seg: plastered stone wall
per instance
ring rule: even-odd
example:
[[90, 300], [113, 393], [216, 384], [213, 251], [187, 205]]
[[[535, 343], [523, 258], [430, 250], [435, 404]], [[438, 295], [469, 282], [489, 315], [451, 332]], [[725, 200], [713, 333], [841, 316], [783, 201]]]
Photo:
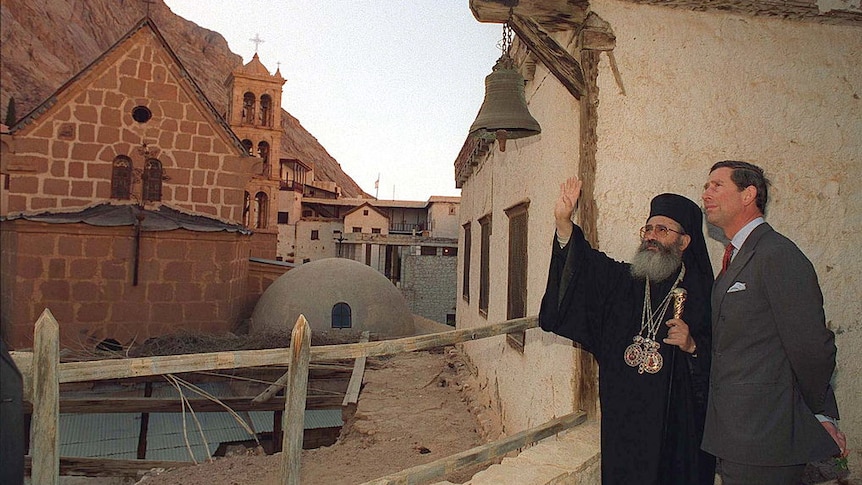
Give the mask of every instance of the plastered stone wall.
[[[683, 11], [611, 1], [593, 2], [593, 9], [611, 24], [618, 39], [614, 54], [620, 76], [614, 76], [607, 56], [603, 55], [599, 75], [600, 100], [597, 199], [600, 211], [599, 235], [602, 248], [617, 258], [628, 259], [634, 247], [634, 231], [646, 219], [648, 199], [657, 192], [674, 191], [698, 201], [711, 164], [722, 159], [746, 160], [760, 165], [772, 182], [766, 220], [777, 230], [791, 238], [815, 265], [824, 295], [827, 325], [835, 332], [839, 358], [834, 383], [850, 450], [862, 448], [862, 365], [857, 355], [862, 345], [862, 300], [862, 268], [857, 249], [862, 246], [862, 64], [862, 28]], [[719, 267], [722, 245], [710, 239], [709, 246], [715, 269]], [[855, 469], [862, 467], [858, 451], [853, 456]]]
[[[711, 164], [729, 158], [751, 161], [763, 167], [772, 180], [767, 219], [776, 229], [792, 238], [813, 262], [823, 288], [828, 325], [835, 331], [839, 360], [834, 382], [850, 449], [862, 449], [862, 371], [857, 349], [862, 348], [860, 261], [857, 254], [862, 244], [862, 100], [862, 28], [672, 9], [607, 0], [591, 2], [592, 9], [611, 25], [617, 38], [613, 55], [602, 54], [599, 66], [598, 143], [595, 197], [597, 206], [599, 248], [618, 260], [629, 260], [637, 242], [637, 230], [647, 217], [649, 199], [660, 192], [673, 191], [698, 201]], [[506, 154], [495, 150], [477, 166], [462, 188], [461, 223], [472, 222], [472, 252], [464, 255], [462, 235], [459, 260], [470, 259], [470, 302], [463, 300], [459, 271], [458, 327], [468, 327], [505, 320], [506, 219], [502, 208], [529, 197], [528, 313], [537, 314], [546, 276], [553, 228], [552, 209], [560, 181], [578, 172], [578, 104], [541, 63], [525, 89], [531, 112], [543, 129], [541, 136], [508, 142]], [[573, 399], [570, 342], [531, 329], [523, 356], [507, 346], [502, 338], [464, 344], [492, 398], [498, 400], [506, 433], [516, 432], [570, 410]], [[480, 229], [477, 218], [492, 214], [490, 307], [486, 320], [478, 313]], [[716, 268], [721, 258], [721, 244], [711, 240], [709, 247]], [[557, 33], [553, 37], [572, 53], [571, 33]], [[850, 467], [860, 468], [859, 452], [853, 452]]]
[[[463, 279], [460, 272], [458, 278], [457, 327], [467, 328], [490, 324], [506, 320], [508, 225], [505, 209], [528, 200], [528, 240], [527, 315], [537, 315], [546, 280], [553, 234], [553, 204], [558, 193], [560, 181], [577, 173], [579, 129], [578, 120], [572, 113], [577, 113], [577, 103], [547, 71], [538, 66], [533, 83], [544, 86], [545, 94], [536, 97], [532, 91], [527, 93], [531, 111], [539, 120], [550, 117], [563, 122], [542, 124], [542, 136], [508, 141], [506, 153], [494, 148], [487, 160], [480, 163], [463, 186], [459, 211], [462, 226], [469, 221], [471, 229], [471, 252], [465, 252], [463, 234], [459, 239], [459, 263], [462, 271], [465, 257], [470, 263], [469, 302], [463, 298]], [[533, 328], [526, 333], [526, 349], [523, 354], [506, 343], [506, 337], [502, 336], [465, 343], [464, 347], [477, 368], [485, 392], [500, 412], [505, 434], [511, 434], [543, 423], [551, 418], [571, 412], [574, 399], [572, 368], [574, 352], [569, 341]], [[489, 307], [487, 317], [479, 311], [481, 229], [479, 219], [490, 214], [492, 218]]]

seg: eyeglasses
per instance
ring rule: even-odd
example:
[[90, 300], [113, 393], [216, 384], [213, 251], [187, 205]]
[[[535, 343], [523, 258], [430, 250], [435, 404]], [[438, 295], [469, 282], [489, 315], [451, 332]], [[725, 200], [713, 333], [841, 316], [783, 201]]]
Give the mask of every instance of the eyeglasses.
[[680, 231], [675, 230], [659, 224], [654, 226], [652, 225], [646, 225], [639, 230], [640, 236], [643, 240], [647, 234], [651, 232], [658, 237], [663, 237], [667, 236], [668, 232], [673, 232], [681, 235], [685, 235], [685, 233]]

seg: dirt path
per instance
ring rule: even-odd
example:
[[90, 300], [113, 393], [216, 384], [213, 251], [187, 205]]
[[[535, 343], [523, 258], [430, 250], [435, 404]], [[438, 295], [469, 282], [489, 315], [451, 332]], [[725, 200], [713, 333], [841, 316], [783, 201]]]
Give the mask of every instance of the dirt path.
[[[379, 359], [366, 372], [355, 419], [346, 424], [338, 441], [333, 446], [303, 451], [301, 481], [302, 485], [332, 485], [361, 483], [420, 464], [433, 461], [484, 443], [483, 437], [495, 430], [482, 428], [474, 410], [481, 408], [466, 389], [476, 389], [469, 381], [472, 377], [460, 353], [452, 347], [433, 352], [415, 352]], [[269, 456], [236, 456], [218, 459], [211, 463], [170, 471], [140, 480], [141, 485], [246, 485], [278, 483], [281, 454]], [[467, 481], [477, 470], [469, 470], [444, 478], [456, 483]], [[486, 427], [492, 427], [487, 419], [482, 419]]]

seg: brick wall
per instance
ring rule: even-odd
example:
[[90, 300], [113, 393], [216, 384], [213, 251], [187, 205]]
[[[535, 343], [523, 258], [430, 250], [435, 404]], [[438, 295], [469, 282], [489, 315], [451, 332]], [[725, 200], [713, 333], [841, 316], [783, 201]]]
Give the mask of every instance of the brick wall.
[[0, 240], [3, 244], [0, 283], [3, 307], [0, 311], [3, 336], [14, 349], [32, 347], [33, 325], [44, 308], [49, 308], [60, 323], [61, 348], [87, 349], [106, 338], [112, 338], [126, 344], [181, 330], [219, 333], [232, 330], [238, 323], [245, 303], [248, 268], [249, 236], [225, 232], [205, 233], [182, 230], [159, 232], [143, 232], [140, 239], [137, 285], [133, 284], [135, 268], [135, 234], [133, 226], [97, 227], [81, 224], [48, 224], [18, 220], [0, 222]]

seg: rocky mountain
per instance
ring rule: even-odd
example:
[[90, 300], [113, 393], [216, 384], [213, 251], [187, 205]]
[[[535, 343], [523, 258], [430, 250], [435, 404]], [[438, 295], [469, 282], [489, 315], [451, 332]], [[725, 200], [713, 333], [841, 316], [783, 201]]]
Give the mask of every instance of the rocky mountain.
[[[14, 97], [16, 116], [21, 118], [47, 98], [64, 83], [94, 60], [119, 39], [137, 22], [146, 15], [147, 11], [184, 65], [219, 112], [225, 113], [228, 96], [224, 81], [232, 70], [243, 63], [241, 56], [231, 52], [225, 39], [218, 33], [201, 27], [175, 14], [160, 0], [3, 0], [0, 6], [0, 121], [5, 120], [9, 100]], [[316, 178], [337, 182], [347, 197], [362, 197], [364, 192], [296, 118], [283, 110], [283, 126], [285, 130], [282, 146], [283, 157], [301, 159], [314, 165]]]

